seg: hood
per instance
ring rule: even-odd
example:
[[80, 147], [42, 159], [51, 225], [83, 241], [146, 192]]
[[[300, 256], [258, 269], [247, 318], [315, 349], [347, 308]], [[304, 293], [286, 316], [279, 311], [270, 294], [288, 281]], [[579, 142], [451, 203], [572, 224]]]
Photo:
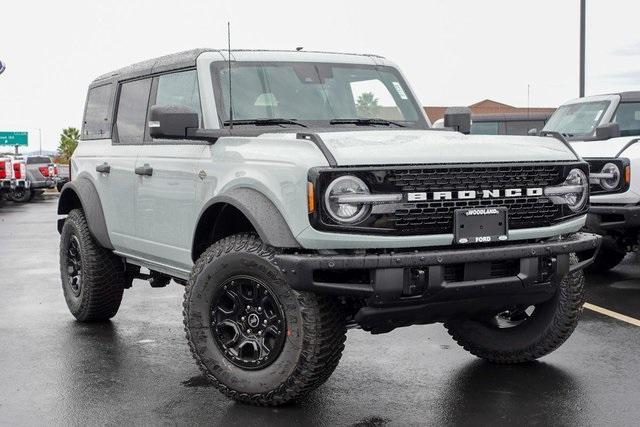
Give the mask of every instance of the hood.
[[582, 157], [587, 158], [614, 158], [621, 152], [629, 142], [639, 137], [622, 137], [601, 141], [574, 141], [570, 142], [575, 151]]
[[522, 161], [567, 161], [576, 160], [576, 156], [562, 142], [550, 137], [466, 135], [457, 132], [424, 130], [373, 130], [369, 131], [319, 132], [320, 136], [336, 160], [338, 166], [359, 165], [450, 163], [515, 162]]

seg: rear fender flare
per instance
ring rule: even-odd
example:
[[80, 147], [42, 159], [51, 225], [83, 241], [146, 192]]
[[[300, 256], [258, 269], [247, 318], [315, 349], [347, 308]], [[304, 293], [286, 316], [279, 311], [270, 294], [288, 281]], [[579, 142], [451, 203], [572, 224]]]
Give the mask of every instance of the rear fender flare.
[[[81, 207], [86, 218], [90, 232], [94, 238], [102, 247], [113, 250], [113, 246], [110, 240], [100, 198], [94, 184], [87, 178], [79, 178], [65, 184], [60, 195], [58, 206], [58, 215], [66, 215], [73, 209]], [[65, 218], [58, 221], [58, 231], [61, 233]]]

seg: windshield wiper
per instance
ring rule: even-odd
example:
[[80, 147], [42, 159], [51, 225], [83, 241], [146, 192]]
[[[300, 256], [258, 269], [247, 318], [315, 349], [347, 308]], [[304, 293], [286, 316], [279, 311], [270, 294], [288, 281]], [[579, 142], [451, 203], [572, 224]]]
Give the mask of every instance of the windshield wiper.
[[[247, 119], [233, 120], [233, 125], [247, 125], [266, 126], [271, 125], [290, 124], [299, 126], [307, 128], [308, 126], [300, 122], [295, 119], [275, 118], [258, 118], [256, 119]], [[224, 126], [229, 126], [232, 122], [228, 120], [223, 122]]]
[[400, 127], [407, 127], [402, 124], [397, 122], [379, 118], [348, 118], [346, 119], [334, 119], [330, 121], [330, 125], [347, 124], [354, 124], [359, 126], [376, 125], [385, 125], [387, 126], [392, 125]]

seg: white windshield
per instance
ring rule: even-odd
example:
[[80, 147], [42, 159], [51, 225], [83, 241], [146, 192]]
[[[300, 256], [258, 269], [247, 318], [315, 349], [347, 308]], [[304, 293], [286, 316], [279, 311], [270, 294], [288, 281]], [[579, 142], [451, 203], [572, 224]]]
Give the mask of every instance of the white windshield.
[[553, 114], [545, 126], [543, 130], [555, 131], [569, 137], [584, 136], [591, 135], [600, 122], [611, 101], [597, 101], [564, 105], [558, 108]]

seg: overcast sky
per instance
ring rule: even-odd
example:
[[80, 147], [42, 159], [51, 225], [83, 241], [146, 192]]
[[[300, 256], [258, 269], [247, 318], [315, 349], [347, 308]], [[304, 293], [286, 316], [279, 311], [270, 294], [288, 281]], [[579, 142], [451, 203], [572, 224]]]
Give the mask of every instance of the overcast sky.
[[[8, 67], [0, 79], [0, 130], [30, 130], [30, 151], [38, 148], [38, 128], [42, 129], [44, 149], [55, 149], [61, 128], [69, 126], [80, 127], [87, 86], [96, 75], [145, 59], [195, 47], [226, 47], [226, 21], [232, 22], [232, 48], [291, 49], [301, 45], [306, 49], [380, 54], [396, 62], [403, 70], [424, 105], [466, 105], [488, 98], [519, 106], [527, 106], [527, 85], [530, 85], [530, 106], [556, 106], [578, 94], [579, 0], [496, 1], [381, 1], [327, 0], [312, 2], [297, 0], [275, 1], [158, 0], [64, 1], [5, 0], [1, 7], [0, 58]], [[636, 0], [587, 0], [587, 94], [640, 88], [640, 3]]]

